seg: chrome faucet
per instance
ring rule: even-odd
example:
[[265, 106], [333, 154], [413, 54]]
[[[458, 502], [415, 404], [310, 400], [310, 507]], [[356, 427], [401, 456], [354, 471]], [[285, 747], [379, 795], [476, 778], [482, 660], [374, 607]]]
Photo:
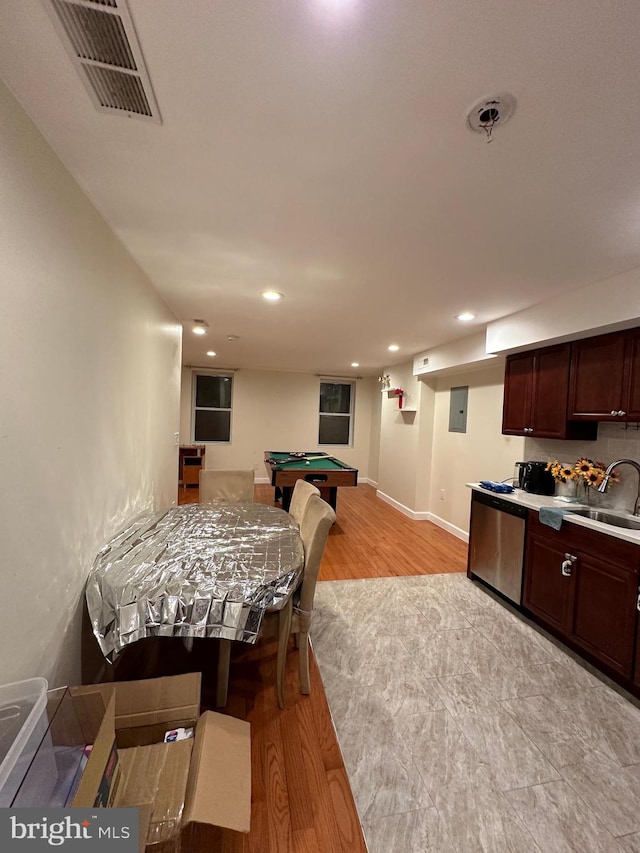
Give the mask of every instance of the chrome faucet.
[[631, 459], [621, 459], [609, 465], [606, 470], [604, 477], [601, 483], [597, 488], [599, 493], [606, 493], [611, 473], [617, 467], [623, 464], [628, 464], [635, 468], [639, 475], [638, 490], [638, 494], [634, 506], [633, 515], [640, 516], [640, 464]]

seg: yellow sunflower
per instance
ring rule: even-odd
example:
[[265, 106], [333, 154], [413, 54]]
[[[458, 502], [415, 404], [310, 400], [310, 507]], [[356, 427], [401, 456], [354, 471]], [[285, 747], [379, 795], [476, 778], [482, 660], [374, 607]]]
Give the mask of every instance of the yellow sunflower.
[[574, 469], [569, 466], [561, 466], [559, 471], [559, 475], [561, 479], [565, 481], [577, 479], [577, 474]]
[[604, 473], [602, 469], [594, 466], [590, 470], [586, 475], [585, 478], [588, 484], [594, 487], [598, 487], [602, 481], [604, 477]]
[[577, 460], [574, 469], [575, 473], [580, 476], [586, 477], [592, 469], [594, 464], [593, 461], [587, 458], [581, 458]]

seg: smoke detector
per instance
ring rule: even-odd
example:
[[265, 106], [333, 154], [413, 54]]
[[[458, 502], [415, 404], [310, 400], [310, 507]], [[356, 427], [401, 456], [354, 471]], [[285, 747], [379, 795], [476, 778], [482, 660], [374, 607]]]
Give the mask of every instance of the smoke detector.
[[501, 127], [514, 114], [516, 103], [514, 96], [508, 93], [503, 93], [491, 97], [483, 98], [474, 104], [467, 114], [467, 124], [470, 129], [476, 132], [485, 134], [486, 142], [491, 142], [493, 132], [497, 127]]

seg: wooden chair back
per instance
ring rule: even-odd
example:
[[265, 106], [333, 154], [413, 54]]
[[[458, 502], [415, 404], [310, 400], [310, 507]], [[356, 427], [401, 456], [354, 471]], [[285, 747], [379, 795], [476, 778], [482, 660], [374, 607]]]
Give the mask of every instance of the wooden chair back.
[[254, 501], [254, 469], [202, 469], [199, 476], [199, 503], [249, 503]]

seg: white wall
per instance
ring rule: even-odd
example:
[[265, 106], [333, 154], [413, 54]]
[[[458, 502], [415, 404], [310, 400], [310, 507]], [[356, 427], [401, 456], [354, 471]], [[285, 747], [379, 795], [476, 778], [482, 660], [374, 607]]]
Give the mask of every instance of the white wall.
[[636, 269], [557, 297], [487, 324], [486, 351], [493, 353], [530, 349], [548, 342], [572, 340], [621, 328], [630, 328], [640, 324], [640, 268]]
[[177, 454], [173, 435], [178, 430], [181, 330], [175, 319], [8, 91], [0, 83], [0, 287], [2, 295], [0, 318], [0, 465], [3, 487], [0, 499], [0, 528], [3, 613], [0, 623], [0, 684], [43, 674], [52, 686], [80, 681], [80, 622], [86, 577], [98, 549], [128, 519], [144, 509], [167, 507], [176, 498]]
[[[372, 421], [373, 394], [379, 394], [377, 381], [372, 377], [356, 380], [353, 447], [318, 445], [318, 427], [320, 378], [314, 375], [294, 372], [277, 372], [242, 369], [233, 374], [232, 435], [230, 444], [207, 443], [205, 462], [207, 468], [254, 467], [256, 480], [266, 481], [267, 475], [264, 465], [264, 450], [318, 450], [336, 455], [339, 459], [358, 469], [360, 480], [368, 479]], [[192, 371], [186, 367], [183, 371], [180, 440], [182, 444], [191, 444], [191, 415]]]
[[496, 359], [496, 355], [486, 352], [486, 329], [465, 337], [445, 344], [428, 351], [422, 352], [413, 358], [413, 373], [424, 377], [434, 373], [440, 373], [444, 370], [454, 369], [460, 371], [471, 365], [477, 365], [484, 361], [490, 362]]

